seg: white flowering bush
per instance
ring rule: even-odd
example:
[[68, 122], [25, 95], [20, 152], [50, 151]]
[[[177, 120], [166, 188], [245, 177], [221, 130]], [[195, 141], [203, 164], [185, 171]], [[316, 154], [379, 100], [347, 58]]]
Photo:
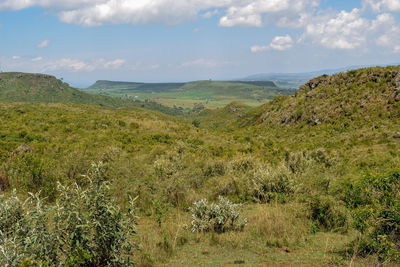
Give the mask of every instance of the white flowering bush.
[[135, 245], [132, 241], [135, 233], [136, 218], [133, 213], [134, 201], [132, 199], [126, 211], [122, 211], [111, 197], [110, 190], [104, 176], [104, 166], [101, 162], [93, 165], [87, 177], [88, 183], [84, 189], [76, 184], [69, 186], [58, 185], [59, 196], [55, 206], [44, 205], [43, 200], [36, 195], [31, 194], [27, 201], [22, 201], [15, 193], [10, 197], [0, 196], [0, 266], [131, 266], [132, 263], [128, 255], [131, 255]]
[[246, 218], [241, 219], [239, 210], [242, 205], [233, 203], [227, 199], [219, 195], [217, 203], [210, 203], [205, 199], [203, 199], [193, 203], [193, 205], [190, 209], [192, 216], [192, 232], [206, 232], [213, 231], [218, 233], [222, 233], [231, 230], [242, 230], [248, 222]]

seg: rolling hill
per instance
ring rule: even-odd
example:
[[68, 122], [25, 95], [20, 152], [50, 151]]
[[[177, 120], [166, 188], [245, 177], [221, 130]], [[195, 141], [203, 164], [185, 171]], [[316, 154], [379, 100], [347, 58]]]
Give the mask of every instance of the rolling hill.
[[386, 119], [400, 119], [400, 66], [392, 66], [388, 67], [378, 67], [353, 70], [337, 74], [331, 76], [325, 75], [315, 78], [311, 80], [301, 87], [294, 97], [279, 97], [258, 109], [256, 122], [266, 124], [274, 122], [286, 125], [305, 123], [310, 125], [329, 124], [333, 124], [354, 125], [355, 123], [362, 124], [366, 122], [377, 122]]
[[[350, 66], [341, 68], [333, 69], [327, 69], [308, 72], [290, 73], [262, 73], [251, 75], [237, 80], [239, 81], [272, 81], [278, 86], [284, 88], [298, 88], [314, 77], [325, 75], [332, 75], [347, 71], [365, 68], [378, 66], [379, 67], [384, 67], [389, 65], [374, 65], [354, 66]], [[397, 65], [396, 63], [392, 65]]]
[[209, 108], [222, 107], [233, 101], [239, 101], [254, 106], [271, 99], [278, 94], [282, 94], [289, 95], [294, 94], [295, 90], [290, 90], [278, 88], [273, 82], [269, 81], [197, 81], [185, 83], [141, 83], [103, 81], [99, 81], [83, 91], [111, 96], [117, 96], [144, 100], [149, 99], [170, 106], [178, 106], [193, 107], [193, 105], [200, 102], [208, 105]]
[[[387, 67], [375, 67], [348, 71], [329, 76], [324, 75], [314, 78], [302, 86], [294, 96], [279, 95], [269, 102], [257, 107], [248, 107], [236, 104], [232, 104], [223, 109], [201, 112], [196, 119], [200, 121], [200, 127], [211, 128], [220, 131], [235, 131], [239, 129], [252, 131], [264, 136], [267, 128], [268, 135], [281, 135], [284, 131], [289, 136], [287, 140], [296, 140], [293, 144], [297, 146], [296, 142], [303, 144], [312, 144], [305, 141], [309, 138], [318, 138], [315, 142], [321, 145], [325, 142], [336, 142], [338, 138], [333, 138], [332, 134], [341, 134], [347, 133], [353, 136], [358, 134], [364, 137], [372, 133], [371, 128], [385, 136], [400, 136], [400, 130], [398, 126], [400, 119], [400, 66], [391, 66]], [[300, 133], [298, 139], [293, 137]]]
[[0, 73], [0, 101], [7, 102], [36, 102], [59, 103], [70, 103], [96, 105], [111, 108], [115, 108], [127, 106], [135, 106], [154, 110], [173, 115], [181, 112], [179, 110], [166, 107], [154, 102], [143, 102], [136, 100], [134, 101], [127, 99], [114, 98], [95, 94], [86, 93], [69, 86], [69, 85], [53, 76], [44, 74], [36, 74], [11, 72], [9, 73]]

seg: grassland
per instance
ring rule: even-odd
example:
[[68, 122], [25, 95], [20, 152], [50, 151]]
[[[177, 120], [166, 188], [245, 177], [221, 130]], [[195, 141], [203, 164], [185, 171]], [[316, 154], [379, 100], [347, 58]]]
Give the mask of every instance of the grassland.
[[201, 81], [186, 83], [164, 83], [154, 84], [115, 82], [105, 81], [99, 81], [84, 91], [93, 93], [117, 97], [122, 97], [141, 100], [143, 101], [148, 100], [154, 101], [170, 107], [177, 106], [187, 108], [193, 108], [194, 105], [201, 103], [207, 108], [213, 109], [222, 107], [233, 101], [239, 101], [251, 106], [256, 106], [266, 101], [271, 100], [276, 94], [294, 94], [293, 90], [277, 88], [274, 83], [266, 81], [264, 82], [258, 82], [208, 81]]
[[[59, 197], [55, 188], [57, 183], [85, 185], [82, 176], [86, 174], [92, 162], [103, 161], [106, 167], [105, 175], [114, 197], [123, 208], [127, 203], [126, 196], [137, 197], [138, 233], [132, 241], [140, 245], [132, 256], [138, 266], [231, 266], [236, 261], [244, 261], [242, 266], [367, 266], [379, 263], [385, 266], [398, 266], [395, 243], [389, 246], [379, 238], [373, 239], [378, 249], [363, 247], [377, 225], [393, 219], [379, 217], [399, 214], [398, 184], [390, 185], [388, 174], [398, 171], [400, 162], [400, 121], [397, 80], [400, 67], [389, 67], [359, 70], [332, 76], [323, 76], [310, 81], [293, 97], [281, 96], [266, 104], [255, 108], [239, 103], [232, 103], [224, 108], [196, 113], [182, 118], [136, 107], [125, 107], [112, 109], [91, 105], [56, 103], [16, 103], [4, 102], [0, 104], [0, 173], [8, 175], [11, 186], [5, 193], [9, 194], [14, 187], [22, 198], [29, 192], [39, 192], [50, 205]], [[200, 199], [216, 200], [220, 195], [242, 205], [240, 215], [248, 219], [247, 225], [241, 230], [221, 232], [193, 232], [189, 208]], [[398, 223], [394, 223], [378, 229], [385, 240], [398, 240]], [[28, 144], [34, 151], [26, 153], [15, 153], [20, 144]], [[367, 197], [372, 201], [363, 206], [362, 192], [372, 192]], [[361, 215], [371, 211], [371, 221], [365, 223]], [[358, 227], [364, 222], [366, 231]], [[383, 195], [389, 197], [379, 202]], [[390, 229], [389, 234], [381, 229]], [[390, 250], [395, 254], [384, 254]]]

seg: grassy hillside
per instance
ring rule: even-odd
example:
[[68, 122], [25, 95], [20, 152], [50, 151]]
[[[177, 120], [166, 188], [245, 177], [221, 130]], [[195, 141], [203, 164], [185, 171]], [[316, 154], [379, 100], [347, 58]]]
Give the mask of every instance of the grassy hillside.
[[134, 83], [122, 82], [98, 81], [93, 85], [85, 90], [89, 92], [113, 96], [122, 96], [127, 98], [131, 98], [143, 100], [148, 99], [170, 106], [182, 106], [190, 108], [196, 104], [201, 103], [209, 108], [221, 107], [233, 101], [240, 101], [250, 105], [258, 105], [263, 102], [271, 99], [278, 94], [284, 94], [289, 95], [294, 93], [294, 90], [289, 90], [277, 88], [273, 82], [267, 81], [200, 81], [185, 83]]
[[285, 125], [301, 123], [316, 125], [325, 123], [330, 124], [340, 124], [344, 127], [367, 122], [379, 121], [385, 119], [398, 119], [400, 116], [400, 67], [376, 67], [350, 71], [331, 76], [321, 76], [311, 80], [307, 83], [297, 92], [295, 97], [283, 97], [275, 99], [272, 103], [264, 105], [260, 110], [259, 118], [256, 119], [258, 123], [280, 122]]
[[[241, 263], [245, 266], [368, 266], [379, 263], [388, 266], [398, 266], [399, 259], [400, 165], [400, 118], [398, 113], [397, 88], [399, 67], [365, 69], [313, 79], [295, 96], [281, 96], [255, 109], [239, 103], [233, 103], [219, 110], [207, 111], [187, 120], [133, 107], [128, 107], [114, 110], [88, 105], [51, 103], [44, 104], [0, 103], [0, 172], [9, 178], [10, 187], [6, 191], [7, 196], [15, 187], [23, 199], [27, 192], [39, 192], [51, 207], [61, 194], [56, 188], [57, 181], [67, 185], [73, 183], [87, 189], [88, 182], [83, 175], [90, 175], [91, 162], [103, 162], [104, 168], [101, 179], [108, 181], [112, 196], [123, 209], [127, 207], [127, 196], [138, 197], [135, 202], [135, 214], [139, 216], [136, 236], [130, 242], [139, 245], [139, 249], [129, 254], [138, 266], [223, 266]], [[90, 251], [84, 251], [79, 247], [77, 257], [88, 258], [97, 256]], [[40, 254], [32, 253], [31, 261], [38, 262]], [[17, 149], [23, 144], [28, 145], [32, 150]], [[303, 111], [300, 116], [295, 116], [300, 106]], [[191, 123], [198, 118], [200, 125]]]
[[78, 90], [72, 87], [53, 76], [42, 74], [18, 73], [0, 73], [0, 101], [17, 102], [26, 102], [71, 103], [97, 105], [110, 108], [114, 108], [126, 106], [133, 106], [151, 109], [154, 110], [173, 115], [182, 113], [182, 111], [166, 107], [156, 103], [147, 101], [145, 102], [116, 98], [93, 94], [89, 94]]

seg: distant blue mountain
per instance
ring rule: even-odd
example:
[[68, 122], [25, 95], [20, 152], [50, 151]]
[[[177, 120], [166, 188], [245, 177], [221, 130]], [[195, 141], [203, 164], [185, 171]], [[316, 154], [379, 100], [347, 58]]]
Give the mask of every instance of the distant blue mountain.
[[311, 79], [315, 77], [320, 76], [325, 74], [330, 75], [351, 70], [369, 67], [377, 66], [400, 65], [398, 64], [380, 64], [376, 65], [366, 65], [343, 67], [345, 68], [319, 70], [314, 72], [292, 73], [262, 73], [248, 76], [237, 80], [242, 81], [272, 81], [278, 86], [284, 88], [297, 88]]

